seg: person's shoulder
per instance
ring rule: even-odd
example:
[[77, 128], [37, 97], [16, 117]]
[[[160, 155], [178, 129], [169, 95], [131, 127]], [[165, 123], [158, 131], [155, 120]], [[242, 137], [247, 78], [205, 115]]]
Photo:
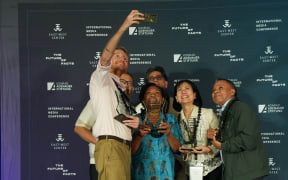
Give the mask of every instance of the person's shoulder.
[[237, 106], [238, 108], [241, 107], [246, 108], [244, 107], [249, 107], [249, 105], [239, 100], [238, 100], [234, 102], [233, 106]]
[[236, 100], [232, 106], [232, 109], [235, 111], [253, 111], [252, 107], [246, 103], [238, 100], [237, 102]]
[[213, 113], [215, 111], [211, 108], [207, 108], [201, 107], [201, 111], [204, 113]]
[[216, 117], [216, 115], [215, 111], [211, 108], [201, 108], [202, 115], [209, 119], [210, 119], [214, 117]]

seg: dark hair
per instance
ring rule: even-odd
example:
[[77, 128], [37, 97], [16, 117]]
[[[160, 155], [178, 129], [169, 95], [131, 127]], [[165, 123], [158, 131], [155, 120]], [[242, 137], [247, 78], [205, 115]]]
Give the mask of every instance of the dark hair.
[[125, 74], [129, 75], [132, 79], [134, 82], [134, 78], [132, 74], [128, 72], [122, 74]]
[[217, 77], [216, 82], [219, 81], [223, 81], [227, 82], [230, 86], [231, 88], [235, 90], [235, 95], [234, 95], [236, 98], [237, 94], [237, 90], [235, 84], [231, 81], [227, 79], [222, 78], [218, 78]]
[[178, 82], [177, 83], [174, 88], [174, 95], [173, 104], [173, 108], [178, 111], [181, 111], [182, 107], [181, 104], [176, 101], [177, 90], [181, 84], [185, 83], [185, 82], [189, 84], [193, 90], [194, 93], [196, 93], [196, 99], [194, 101], [194, 105], [196, 105], [200, 107], [202, 106], [202, 99], [200, 93], [200, 92], [197, 87], [192, 81], [188, 80], [182, 80]]
[[163, 67], [159, 66], [154, 66], [156, 67], [150, 67], [146, 72], [146, 82], [148, 82], [149, 76], [149, 74], [155, 71], [156, 71], [160, 72], [162, 76], [163, 76], [166, 81], [168, 81], [168, 78], [165, 71]]
[[128, 61], [130, 61], [129, 55], [127, 49], [125, 47], [121, 46], [117, 47], [116, 47], [114, 51], [117, 50], [122, 50], [125, 54], [126, 52], [126, 54], [128, 57]]
[[144, 85], [143, 85], [140, 91], [139, 98], [141, 103], [144, 99], [145, 95], [145, 94], [148, 88], [152, 87], [153, 86], [159, 89], [163, 98], [165, 97], [165, 93], [163, 89], [163, 88], [160, 87], [153, 83], [148, 83]]

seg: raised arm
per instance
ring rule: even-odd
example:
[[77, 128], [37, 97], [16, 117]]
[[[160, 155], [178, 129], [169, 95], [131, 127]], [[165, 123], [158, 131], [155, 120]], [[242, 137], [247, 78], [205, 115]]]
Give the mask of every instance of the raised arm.
[[139, 21], [145, 19], [142, 17], [138, 17], [140, 16], [145, 16], [137, 10], [132, 10], [118, 30], [108, 42], [105, 47], [102, 53], [102, 55], [100, 61], [101, 65], [104, 66], [109, 66], [111, 63], [111, 58], [113, 55], [113, 53], [119, 42], [125, 31], [133, 24], [139, 24]]

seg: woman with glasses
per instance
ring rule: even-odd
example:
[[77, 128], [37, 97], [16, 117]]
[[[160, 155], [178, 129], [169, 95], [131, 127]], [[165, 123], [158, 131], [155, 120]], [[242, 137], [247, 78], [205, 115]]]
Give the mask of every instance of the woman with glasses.
[[182, 80], [177, 83], [174, 89], [174, 100], [173, 105], [174, 109], [180, 111], [180, 113], [178, 117], [178, 121], [182, 132], [184, 143], [178, 150], [183, 153], [183, 159], [185, 163], [186, 168], [186, 175], [189, 176], [188, 168], [195, 167], [204, 167], [200, 168], [203, 175], [203, 180], [216, 180], [221, 179], [221, 162], [220, 157], [215, 157], [220, 152], [211, 144], [210, 144], [207, 138], [207, 130], [210, 128], [218, 129], [218, 120], [216, 115], [212, 109], [203, 108], [200, 93], [196, 85], [192, 82], [188, 80]]

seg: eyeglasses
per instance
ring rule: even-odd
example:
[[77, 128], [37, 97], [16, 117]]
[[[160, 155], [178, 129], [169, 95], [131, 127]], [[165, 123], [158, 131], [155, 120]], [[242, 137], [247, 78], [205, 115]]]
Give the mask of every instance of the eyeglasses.
[[152, 76], [148, 78], [149, 82], [151, 82], [155, 80], [155, 79], [158, 80], [162, 80], [163, 78], [163, 76], [159, 75], [155, 76]]
[[132, 86], [133, 86], [133, 82], [132, 81], [128, 81], [124, 79], [120, 79], [120, 82], [125, 85]]

